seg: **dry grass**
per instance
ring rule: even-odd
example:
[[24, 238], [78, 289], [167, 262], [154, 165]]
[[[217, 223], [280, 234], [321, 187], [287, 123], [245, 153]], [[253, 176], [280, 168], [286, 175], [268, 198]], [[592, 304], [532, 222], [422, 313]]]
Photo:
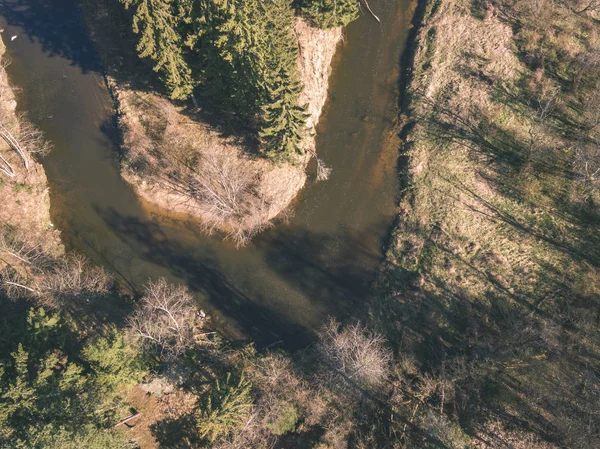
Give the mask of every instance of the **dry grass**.
[[[402, 201], [400, 217], [388, 255], [386, 274], [379, 280], [383, 298], [375, 308], [376, 318], [398, 345], [417, 354], [430, 371], [438, 374], [452, 361], [463, 360], [453, 368], [453, 407], [483, 447], [588, 447], [600, 424], [592, 405], [600, 395], [600, 387], [590, 355], [599, 353], [598, 330], [589, 322], [600, 300], [598, 239], [600, 202], [597, 187], [584, 179], [586, 157], [595, 168], [595, 109], [585, 105], [598, 79], [596, 67], [590, 63], [582, 73], [577, 63], [600, 50], [598, 27], [588, 16], [575, 14], [561, 3], [550, 1], [494, 1], [438, 0], [427, 3], [423, 25], [419, 32], [408, 109], [414, 123], [404, 147], [409, 158], [407, 194]], [[587, 394], [577, 393], [585, 383]]]

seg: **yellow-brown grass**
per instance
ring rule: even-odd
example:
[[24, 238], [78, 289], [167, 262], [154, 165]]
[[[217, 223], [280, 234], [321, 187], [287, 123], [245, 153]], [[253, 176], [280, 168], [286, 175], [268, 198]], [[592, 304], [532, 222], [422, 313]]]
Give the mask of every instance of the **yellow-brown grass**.
[[[416, 350], [433, 372], [458, 362], [453, 382], [461, 392], [478, 390], [479, 401], [465, 406], [481, 416], [470, 417], [471, 435], [479, 437], [478, 447], [499, 447], [501, 439], [512, 442], [510, 447], [553, 447], [552, 442], [580, 447], [587, 437], [581, 419], [597, 429], [598, 420], [589, 407], [599, 390], [597, 383], [585, 397], [577, 394], [582, 365], [594, 370], [589, 354], [600, 354], [600, 344], [593, 311], [600, 301], [598, 187], [587, 186], [584, 197], [573, 163], [573, 148], [596, 137], [581, 124], [585, 92], [576, 86], [576, 64], [568, 63], [584, 52], [599, 52], [598, 27], [588, 16], [575, 14], [563, 4], [550, 1], [501, 1], [433, 0], [426, 3], [423, 24], [418, 33], [406, 112], [412, 125], [403, 148], [409, 158], [406, 192], [379, 287], [382, 295], [373, 310], [379, 322], [406, 347]], [[520, 422], [523, 427], [515, 431], [509, 423]], [[562, 354], [575, 346], [579, 351]]]

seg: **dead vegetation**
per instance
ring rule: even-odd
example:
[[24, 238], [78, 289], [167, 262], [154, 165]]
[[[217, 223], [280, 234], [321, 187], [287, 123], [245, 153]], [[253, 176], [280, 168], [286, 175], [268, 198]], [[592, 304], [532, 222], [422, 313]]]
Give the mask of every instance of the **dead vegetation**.
[[126, 130], [124, 146], [129, 149], [127, 155], [128, 161], [123, 173], [145, 198], [175, 212], [182, 212], [202, 217], [202, 225], [209, 234], [218, 229], [224, 231], [238, 244], [243, 244], [255, 233], [269, 225], [268, 216], [275, 199], [261, 188], [261, 171], [267, 169], [264, 161], [250, 159], [232, 139], [223, 139], [213, 130], [181, 115], [172, 104], [163, 99], [154, 98], [149, 104], [132, 91], [129, 100], [120, 100], [121, 107], [130, 107], [121, 117], [122, 129]]
[[155, 282], [149, 282], [145, 289], [145, 294], [141, 300], [141, 304], [138, 309], [129, 319], [129, 326], [133, 332], [134, 336], [141, 340], [141, 345], [154, 349], [164, 358], [175, 358], [180, 355], [193, 344], [195, 323], [199, 312], [195, 305], [193, 297], [185, 287], [170, 285], [162, 278]]
[[377, 388], [387, 379], [392, 358], [390, 350], [385, 347], [383, 337], [373, 333], [359, 324], [350, 325], [342, 329], [340, 324], [332, 319], [323, 328], [320, 334], [319, 352], [327, 367], [326, 374], [329, 378], [327, 382], [336, 383], [346, 380], [356, 383], [366, 388]]

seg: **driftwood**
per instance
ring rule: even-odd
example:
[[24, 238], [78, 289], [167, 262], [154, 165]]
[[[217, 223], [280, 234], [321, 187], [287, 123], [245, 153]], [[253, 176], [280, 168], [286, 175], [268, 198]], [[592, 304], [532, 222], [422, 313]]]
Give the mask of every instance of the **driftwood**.
[[15, 176], [15, 172], [11, 164], [0, 154], [0, 171], [4, 173], [11, 178]]
[[380, 23], [381, 23], [381, 21], [377, 15], [373, 12], [369, 5], [367, 0], [359, 0], [359, 3], [364, 6], [367, 10], [372, 16], [374, 18]]
[[[29, 170], [29, 162], [25, 152], [21, 147], [19, 143], [13, 135], [2, 125], [0, 125], [0, 136], [13, 150], [17, 152], [23, 161], [25, 166], [26, 170]], [[5, 158], [0, 155], [0, 159], [5, 166], [0, 165], [0, 170], [6, 174], [10, 177], [15, 177], [15, 172], [13, 168], [9, 162]]]

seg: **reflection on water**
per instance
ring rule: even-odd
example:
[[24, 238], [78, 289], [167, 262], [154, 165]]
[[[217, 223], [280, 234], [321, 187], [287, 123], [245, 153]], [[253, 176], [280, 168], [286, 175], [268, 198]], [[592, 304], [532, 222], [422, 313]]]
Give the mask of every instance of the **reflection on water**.
[[328, 182], [308, 185], [297, 201], [295, 217], [288, 224], [280, 224], [256, 238], [250, 245], [239, 250], [218, 238], [201, 235], [194, 223], [173, 220], [143, 205], [119, 176], [110, 98], [103, 82], [98, 59], [82, 25], [78, 0], [6, 0], [0, 8], [9, 35], [17, 34], [20, 38], [7, 44], [13, 62], [9, 68], [12, 83], [23, 89], [18, 94], [19, 104], [43, 130], [56, 147], [44, 163], [51, 185], [52, 212], [55, 225], [63, 231], [63, 238], [68, 247], [83, 252], [116, 272], [134, 291], [150, 277], [166, 276], [172, 282], [185, 283], [197, 293], [197, 299], [210, 311], [217, 326], [234, 338], [251, 338], [261, 345], [282, 339], [289, 348], [306, 344], [312, 332], [329, 314], [341, 319], [361, 312], [361, 304], [381, 257], [388, 230], [394, 216], [398, 186], [396, 165], [398, 143], [394, 131], [398, 93], [399, 63], [409, 27], [408, 0], [372, 0], [370, 5], [380, 13], [382, 25], [365, 16], [348, 28], [346, 42], [337, 57], [327, 110], [320, 128], [316, 147], [322, 158], [334, 170]]

